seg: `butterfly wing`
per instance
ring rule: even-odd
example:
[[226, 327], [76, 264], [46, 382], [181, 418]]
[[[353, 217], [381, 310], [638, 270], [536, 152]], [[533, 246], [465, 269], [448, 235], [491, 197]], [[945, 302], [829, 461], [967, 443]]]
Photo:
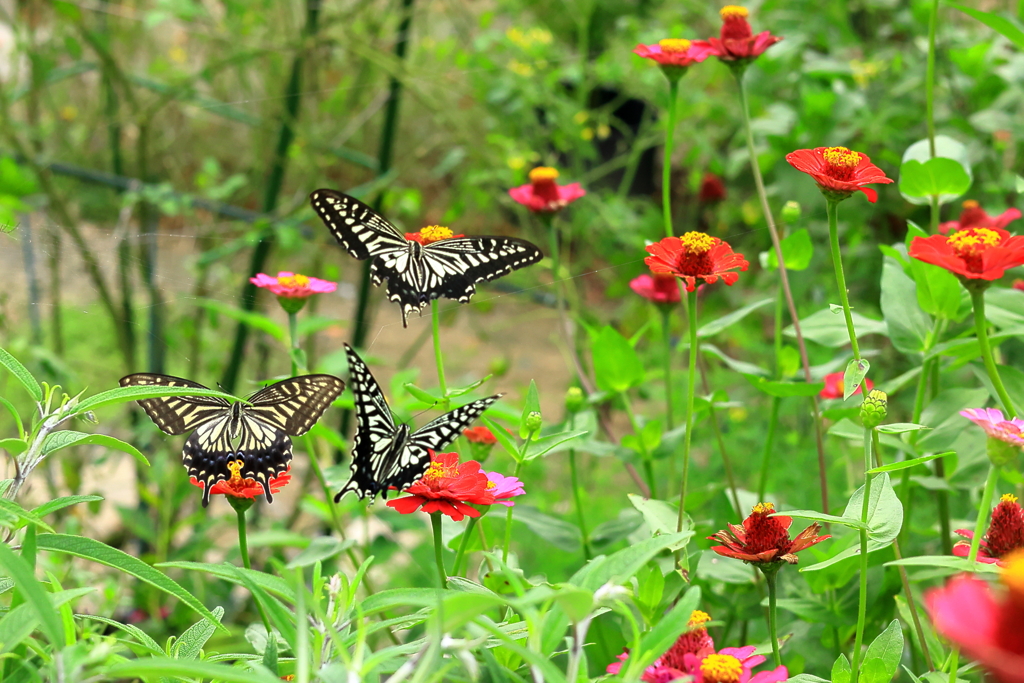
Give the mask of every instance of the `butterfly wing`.
[[[498, 394], [472, 402], [448, 412], [425, 425], [413, 433], [410, 438], [408, 448], [417, 450], [424, 454], [428, 449], [437, 452], [446, 447], [456, 439], [463, 431], [467, 427], [504, 394]], [[429, 454], [426, 460], [429, 464]]]
[[248, 400], [252, 405], [243, 407], [243, 413], [257, 417], [263, 422], [273, 426], [291, 436], [302, 436], [308, 432], [343, 390], [345, 385], [343, 381], [331, 375], [320, 374], [295, 377], [271, 385], [253, 394]]
[[328, 189], [319, 189], [310, 194], [310, 200], [312, 207], [334, 236], [350, 255], [360, 260], [377, 256], [392, 250], [406, 250], [408, 243], [401, 232], [368, 205], [350, 196]]
[[[180, 435], [193, 430], [202, 424], [221, 414], [226, 414], [230, 407], [228, 402], [218, 397], [196, 396], [176, 396], [144, 399], [137, 401], [156, 425], [164, 432], [171, 435]], [[207, 390], [205, 386], [189, 380], [177, 377], [150, 373], [136, 373], [121, 378], [119, 382], [121, 387], [136, 386], [155, 386], [197, 388]]]
[[204, 508], [208, 506], [213, 487], [219, 482], [229, 480], [232, 476], [227, 464], [237, 458], [231, 439], [231, 427], [232, 417], [230, 411], [226, 411], [219, 416], [200, 425], [187, 439], [183, 448], [182, 458], [189, 475], [204, 485], [202, 503]]

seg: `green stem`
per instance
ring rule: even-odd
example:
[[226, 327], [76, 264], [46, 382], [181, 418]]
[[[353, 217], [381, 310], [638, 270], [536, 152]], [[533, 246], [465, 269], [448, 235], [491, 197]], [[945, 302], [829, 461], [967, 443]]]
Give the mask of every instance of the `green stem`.
[[[514, 507], [509, 507], [506, 514], [504, 539], [502, 557], [502, 562], [507, 563], [511, 539], [513, 513]], [[517, 478], [519, 477], [523, 464], [521, 459], [517, 461], [513, 476]], [[527, 444], [533, 434], [528, 435]]]
[[448, 577], [445, 570], [443, 558], [442, 521], [441, 519], [442, 513], [438, 512], [430, 513], [433, 534], [435, 558], [441, 588], [447, 588]]
[[291, 350], [290, 356], [291, 362], [291, 376], [296, 377], [299, 372], [299, 366], [296, 352], [299, 350], [299, 341], [297, 323], [297, 312], [288, 312], [289, 336], [290, 334]]
[[[854, 647], [852, 669], [853, 683], [857, 683], [862, 654], [863, 639], [866, 622], [867, 603], [868, 543], [868, 530], [862, 528], [859, 532], [860, 540], [860, 570], [858, 614]], [[872, 477], [868, 472], [872, 467], [872, 429], [865, 428], [863, 437], [864, 443], [864, 464], [865, 476], [861, 515], [861, 521], [866, 524], [869, 518], [870, 506], [871, 483]]]
[[838, 220], [837, 215], [838, 201], [830, 199], [826, 201], [830, 241], [832, 257], [836, 278], [849, 336], [855, 360], [860, 361], [861, 357], [853, 321], [842, 263], [842, 259], [838, 235]]
[[471, 535], [479, 521], [479, 518], [475, 517], [470, 519], [464, 532], [457, 552], [456, 559], [452, 573], [456, 576], [460, 576], [464, 557], [468, 546], [468, 542]]
[[954, 683], [958, 680], [959, 656], [959, 647], [953, 647], [950, 657], [948, 683]]
[[[251, 563], [247, 543], [247, 528], [245, 518], [245, 510], [240, 507], [235, 507], [237, 518], [237, 523], [240, 553], [242, 558], [244, 568], [251, 571]], [[259, 600], [253, 595], [253, 599], [265, 628], [268, 635], [268, 640], [274, 637], [269, 620]]]
[[653, 468], [652, 457], [648, 451], [646, 445], [643, 435], [628, 395], [625, 391], [620, 394], [633, 433], [636, 437], [641, 450], [642, 460], [642, 466], [651, 498], [657, 498], [656, 480]]
[[985, 530], [985, 525], [992, 507], [992, 501], [994, 490], [999, 478], [1000, 468], [994, 464], [990, 464], [989, 471], [983, 492], [973, 536], [968, 557], [968, 562], [974, 562], [977, 557], [981, 540]]
[[938, 195], [932, 195], [930, 199], [930, 234], [936, 234], [938, 230], [940, 214], [939, 198]]
[[776, 565], [770, 568], [762, 566], [762, 572], [765, 577], [768, 590], [769, 609], [768, 610], [768, 626], [772, 647], [774, 662], [777, 667], [782, 665], [782, 661], [778, 643], [777, 628], [777, 608], [776, 604], [777, 596], [777, 575], [781, 565]]
[[449, 410], [450, 401], [448, 397], [448, 393], [443, 362], [443, 355], [440, 338], [439, 309], [439, 303], [437, 299], [431, 300], [431, 315], [432, 331], [435, 360], [441, 396], [442, 409], [445, 411]]
[[667, 115], [663, 163], [662, 196], [664, 229], [666, 238], [674, 235], [671, 206], [671, 174], [673, 143], [676, 113], [676, 104], [678, 97], [678, 79], [669, 79], [669, 102], [667, 110]]
[[973, 304], [976, 334], [984, 363], [990, 379], [996, 390], [1005, 411], [1009, 420], [1016, 417], [1016, 410], [1001, 380], [994, 358], [988, 335], [985, 311], [984, 288], [973, 286], [968, 288]]
[[671, 309], [668, 305], [660, 304], [656, 304], [662, 314], [663, 334], [665, 348], [664, 357], [664, 377], [666, 397], [666, 427], [668, 431], [674, 428], [674, 405], [673, 401], [672, 364], [671, 325]]
[[[936, 157], [934, 110], [935, 60], [936, 46], [937, 20], [939, 1], [933, 0], [931, 13], [929, 18], [928, 37], [928, 49], [926, 71], [926, 117], [927, 135], [929, 142], [930, 157]], [[937, 206], [937, 197], [933, 200]], [[933, 225], [933, 235], [936, 226]]]
[[[569, 449], [569, 459], [571, 482], [578, 521], [578, 525], [581, 533], [583, 550], [585, 559], [589, 561], [592, 557], [581, 497], [581, 492], [579, 487], [575, 449]], [[574, 429], [570, 420], [570, 430]]]
[[759, 479], [758, 490], [758, 502], [763, 501], [765, 497], [772, 452], [777, 427], [781, 398], [772, 396], [769, 420], [768, 431], [765, 442]]
[[[699, 350], [697, 332], [697, 295], [696, 288], [687, 294], [688, 308], [689, 354], [685, 416], [685, 425], [682, 474], [680, 488], [679, 505], [677, 521], [677, 532], [682, 530], [684, 520], [690, 461], [693, 423], [695, 385], [696, 377], [696, 361]], [[676, 563], [682, 567], [685, 562], [685, 553], [681, 551], [676, 551]], [[679, 563], [683, 558], [683, 564]]]

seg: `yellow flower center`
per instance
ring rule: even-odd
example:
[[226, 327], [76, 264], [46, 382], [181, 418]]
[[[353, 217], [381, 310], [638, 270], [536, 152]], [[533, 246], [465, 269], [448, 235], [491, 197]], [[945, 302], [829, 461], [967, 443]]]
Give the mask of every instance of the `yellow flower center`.
[[963, 209], [970, 209], [977, 208], [979, 205], [978, 201], [969, 199], [970, 200], [965, 200], [962, 204]]
[[239, 459], [227, 462], [227, 467], [231, 473], [231, 476], [227, 483], [231, 486], [236, 487], [243, 483], [240, 473], [240, 471], [244, 465], [243, 461]]
[[278, 284], [288, 287], [293, 287], [304, 288], [309, 286], [310, 282], [309, 277], [299, 274], [293, 274], [295, 275], [280, 277], [278, 279]]
[[550, 167], [537, 167], [530, 171], [528, 175], [530, 181], [533, 182], [554, 181], [559, 177], [559, 173], [557, 169]]
[[732, 655], [712, 654], [704, 658], [700, 665], [700, 669], [705, 683], [737, 683], [741, 678], [743, 671], [743, 666], [738, 658]]
[[690, 616], [688, 624], [691, 628], [700, 626], [711, 620], [711, 616], [705, 612], [698, 610], [693, 610]]
[[715, 244], [715, 238], [701, 232], [696, 231], [692, 231], [686, 233], [679, 238], [682, 245], [688, 254], [703, 254], [710, 250]]
[[1024, 597], [1024, 550], [1016, 550], [1003, 558], [1003, 570], [1000, 577], [1002, 581], [1016, 598]]
[[856, 166], [860, 161], [861, 156], [859, 152], [853, 151], [845, 147], [831, 147], [825, 149], [823, 153], [823, 158], [830, 166], [847, 168]]
[[1009, 493], [1001, 495], [1000, 501], [1006, 503], [1015, 503], [1019, 500], [1015, 495]]
[[691, 46], [691, 41], [684, 39], [663, 39], [658, 43], [663, 53], [679, 53], [686, 52]]
[[774, 504], [769, 502], [770, 503], [759, 503], [753, 507], [753, 513], [758, 514], [769, 514], [775, 512]]
[[723, 19], [736, 18], [734, 17], [746, 18], [749, 14], [747, 9], [745, 7], [733, 5], [727, 5], [720, 10], [720, 15]]
[[984, 250], [989, 247], [998, 245], [1001, 241], [1000, 235], [993, 230], [985, 228], [971, 228], [964, 230], [960, 230], [949, 236], [947, 242], [959, 254], [974, 254]]
[[439, 461], [432, 461], [423, 477], [424, 480], [436, 480], [444, 478], [449, 478], [458, 477], [459, 473], [457, 464], [450, 467]]
[[452, 238], [454, 235], [453, 231], [447, 227], [435, 225], [422, 228], [419, 232], [425, 242], [433, 242]]

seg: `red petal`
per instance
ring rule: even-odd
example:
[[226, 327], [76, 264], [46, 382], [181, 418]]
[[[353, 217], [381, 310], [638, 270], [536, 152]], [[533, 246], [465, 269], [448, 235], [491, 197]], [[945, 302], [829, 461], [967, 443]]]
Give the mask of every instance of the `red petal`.
[[860, 191], [863, 192], [870, 203], [876, 203], [878, 198], [877, 192], [873, 189], [865, 187], [859, 187]]

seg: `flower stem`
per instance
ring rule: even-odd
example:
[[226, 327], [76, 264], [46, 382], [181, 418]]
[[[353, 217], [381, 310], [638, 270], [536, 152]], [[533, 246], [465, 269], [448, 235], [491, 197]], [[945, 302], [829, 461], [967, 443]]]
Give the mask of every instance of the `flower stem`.
[[[858, 615], [853, 655], [852, 674], [852, 683], [857, 683], [862, 654], [862, 646], [866, 620], [867, 603], [868, 543], [868, 530], [862, 528], [859, 532], [860, 538], [860, 571]], [[864, 443], [864, 464], [865, 476], [861, 516], [861, 521], [867, 525], [870, 511], [871, 476], [868, 472], [872, 467], [872, 429], [865, 428], [863, 437]]]
[[[933, 0], [928, 29], [928, 48], [926, 68], [926, 117], [927, 135], [929, 142], [930, 157], [936, 157], [935, 135], [934, 106], [935, 65], [937, 23], [939, 4], [938, 0]], [[937, 198], [933, 198], [933, 203], [937, 206]], [[933, 224], [933, 234], [937, 226]], [[932, 212], [937, 215], [937, 210]]]
[[472, 517], [469, 521], [464, 532], [458, 549], [452, 574], [456, 576], [460, 575], [461, 570], [469, 539], [480, 518]]
[[299, 370], [296, 352], [299, 348], [299, 341], [297, 329], [297, 312], [288, 312], [288, 319], [291, 350], [290, 354], [291, 366], [291, 374], [293, 377], [298, 375]]
[[951, 653], [949, 663], [949, 674], [948, 683], [956, 683], [958, 679], [959, 657], [959, 647], [954, 647]]
[[439, 305], [439, 301], [435, 299], [431, 301], [431, 316], [432, 332], [435, 360], [441, 396], [442, 409], [447, 412], [450, 406], [443, 362], [443, 356], [440, 338]]
[[656, 480], [653, 467], [652, 457], [648, 450], [640, 427], [627, 392], [622, 392], [620, 395], [633, 432], [639, 443], [642, 457], [642, 465], [647, 485], [649, 489], [651, 498], [657, 498]]
[[[502, 556], [502, 562], [507, 564], [509, 550], [511, 541], [512, 529], [513, 507], [509, 507], [506, 514], [504, 542]], [[518, 479], [523, 465], [523, 463], [521, 459], [517, 461], [513, 476]], [[527, 439], [527, 444], [534, 434], [532, 432]]]
[[[685, 515], [685, 506], [689, 472], [693, 423], [695, 385], [696, 377], [696, 361], [699, 350], [697, 332], [697, 294], [695, 290], [687, 293], [688, 307], [689, 359], [687, 381], [682, 477], [680, 487], [679, 505], [677, 521], [677, 532], [682, 531]], [[676, 562], [682, 570], [686, 564], [685, 550], [676, 550]]]
[[663, 217], [665, 236], [670, 237], [674, 235], [671, 206], [671, 171], [674, 133], [676, 113], [676, 104], [678, 97], [678, 79], [669, 79], [669, 101], [668, 105], [664, 148], [662, 190]]
[[980, 542], [984, 533], [985, 528], [985, 524], [992, 506], [992, 500], [995, 487], [999, 478], [1000, 468], [994, 464], [990, 464], [989, 470], [979, 507], [979, 510], [968, 557], [968, 562], [974, 562], [977, 558], [980, 546]]
[[995, 388], [1009, 420], [1016, 417], [1016, 411], [999, 375], [998, 368], [995, 363], [991, 346], [988, 335], [985, 311], [984, 289], [971, 286], [968, 290], [972, 299], [974, 314], [976, 334], [984, 363], [990, 379]]
[[[578, 523], [581, 535], [583, 552], [586, 560], [590, 560], [592, 556], [590, 548], [588, 534], [582, 505], [580, 488], [578, 482], [576, 455], [575, 449], [569, 449], [569, 458], [571, 481], [575, 505], [577, 513]], [[570, 429], [574, 428], [570, 424]]]
[[443, 556], [442, 523], [442, 513], [438, 512], [430, 513], [434, 544], [435, 558], [441, 588], [447, 588], [448, 577], [445, 570]]
[[766, 580], [768, 592], [769, 607], [768, 612], [768, 626], [772, 647], [774, 662], [776, 666], [782, 666], [782, 661], [778, 643], [777, 628], [777, 608], [776, 604], [777, 596], [777, 575], [781, 565], [776, 565], [772, 567], [764, 566], [759, 566]]
[[838, 235], [838, 220], [837, 215], [838, 201], [830, 199], [826, 201], [830, 241], [832, 257], [836, 278], [849, 336], [855, 360], [860, 361], [861, 357], [853, 321], [842, 263], [842, 258]]
[[[244, 568], [248, 570], [252, 568], [247, 544], [247, 528], [245, 518], [245, 510], [241, 507], [235, 507], [237, 518], [237, 523], [240, 553], [242, 558]], [[270, 647], [270, 642], [274, 637], [269, 620], [261, 604], [257, 598], [253, 596], [254, 602], [268, 635], [268, 643], [267, 647]]]
[[673, 403], [672, 362], [671, 328], [670, 324], [671, 318], [671, 309], [666, 305], [659, 305], [658, 307], [662, 314], [662, 322], [664, 343], [665, 347], [664, 360], [664, 378], [666, 397], [666, 429], [671, 430], [674, 426], [674, 407]]
[[769, 419], [768, 431], [765, 442], [759, 479], [758, 490], [758, 501], [764, 501], [767, 486], [767, 482], [775, 436], [777, 428], [778, 418], [781, 400], [779, 397], [772, 397]]

